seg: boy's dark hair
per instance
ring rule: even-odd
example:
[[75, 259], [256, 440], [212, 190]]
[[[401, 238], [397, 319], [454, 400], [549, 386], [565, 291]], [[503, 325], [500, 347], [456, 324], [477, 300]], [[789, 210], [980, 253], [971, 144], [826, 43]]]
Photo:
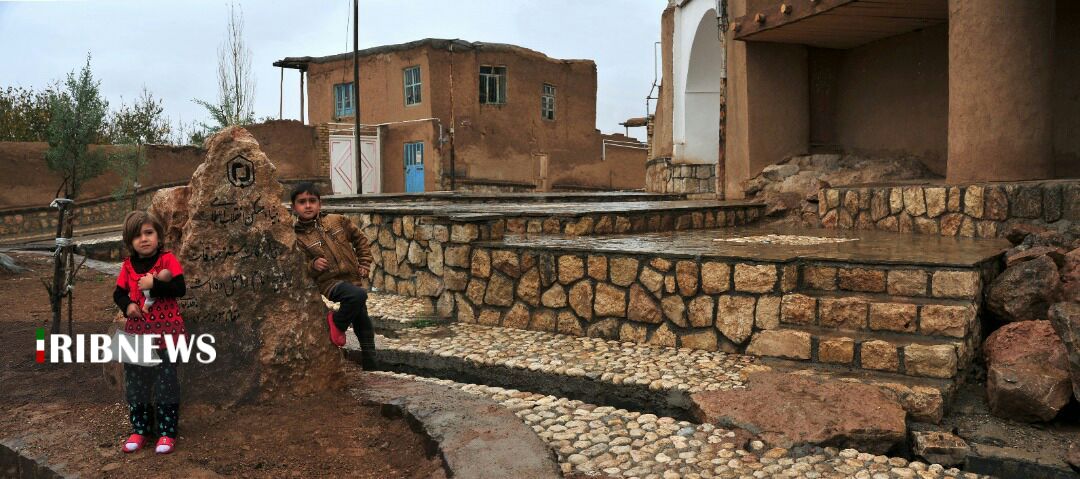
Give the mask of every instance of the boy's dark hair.
[[313, 195], [321, 200], [321, 193], [316, 185], [310, 182], [301, 182], [296, 185], [291, 192], [290, 201], [294, 203], [297, 196], [303, 193], [307, 193]]
[[130, 257], [136, 257], [137, 253], [132, 244], [133, 240], [141, 234], [142, 226], [146, 224], [151, 224], [158, 236], [158, 251], [160, 252], [164, 246], [164, 229], [162, 224], [157, 217], [145, 211], [137, 210], [129, 213], [125, 216], [122, 237], [123, 242], [128, 251]]

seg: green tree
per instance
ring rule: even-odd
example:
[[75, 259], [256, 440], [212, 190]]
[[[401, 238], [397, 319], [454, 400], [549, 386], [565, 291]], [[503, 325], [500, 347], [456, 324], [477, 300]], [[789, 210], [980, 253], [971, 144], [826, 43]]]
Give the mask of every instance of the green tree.
[[77, 197], [84, 182], [101, 174], [105, 168], [105, 158], [99, 149], [92, 150], [88, 147], [104, 137], [105, 118], [108, 104], [100, 95], [100, 82], [93, 79], [88, 54], [86, 64], [77, 75], [73, 70], [68, 76], [62, 87], [49, 95], [50, 116], [47, 132], [49, 147], [45, 155], [47, 166], [63, 178], [57, 194], [64, 193], [56, 202], [59, 210], [56, 236], [57, 250], [55, 256], [53, 285], [46, 285], [49, 292], [53, 315], [51, 331], [59, 334], [62, 300], [68, 297], [68, 321], [70, 334], [72, 311], [72, 286], [77, 268], [74, 264], [71, 242], [73, 219], [72, 203]]
[[46, 153], [46, 161], [49, 168], [61, 175], [63, 182], [60, 189], [64, 192], [66, 198], [74, 200], [78, 195], [82, 186], [86, 181], [99, 175], [104, 171], [106, 164], [105, 157], [99, 149], [90, 150], [89, 146], [107, 137], [105, 118], [109, 103], [100, 95], [100, 81], [94, 80], [90, 66], [89, 54], [86, 64], [77, 75], [74, 71], [69, 73], [62, 89], [51, 94], [49, 99], [50, 115], [47, 139], [49, 147]]
[[131, 210], [136, 209], [139, 184], [139, 175], [148, 163], [146, 152], [146, 145], [164, 143], [168, 141], [171, 131], [170, 124], [165, 116], [161, 100], [154, 97], [152, 93], [144, 86], [139, 98], [132, 105], [124, 104], [110, 115], [108, 125], [110, 138], [113, 144], [120, 145], [117, 151], [109, 157], [110, 168], [117, 173], [121, 181], [114, 193], [115, 198], [131, 195]]
[[16, 87], [8, 87], [0, 90], [0, 141], [46, 141], [50, 114], [50, 107], [49, 100], [52, 90], [37, 91]]
[[216, 103], [198, 99], [192, 100], [205, 108], [216, 124], [203, 124], [204, 130], [211, 131], [233, 125], [254, 124], [255, 81], [251, 74], [251, 62], [252, 54], [243, 37], [243, 10], [238, 10], [235, 4], [230, 4], [228, 21], [225, 41], [218, 48], [218, 97]]

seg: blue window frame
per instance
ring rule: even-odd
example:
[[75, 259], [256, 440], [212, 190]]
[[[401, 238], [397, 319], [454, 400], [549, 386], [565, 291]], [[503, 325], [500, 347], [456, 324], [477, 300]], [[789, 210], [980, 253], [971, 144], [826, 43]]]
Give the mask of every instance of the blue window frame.
[[353, 115], [355, 111], [355, 107], [353, 87], [353, 82], [334, 84], [335, 116], [340, 117]]
[[420, 66], [415, 66], [404, 69], [404, 91], [405, 105], [408, 106], [420, 104], [422, 99], [421, 94], [421, 71]]

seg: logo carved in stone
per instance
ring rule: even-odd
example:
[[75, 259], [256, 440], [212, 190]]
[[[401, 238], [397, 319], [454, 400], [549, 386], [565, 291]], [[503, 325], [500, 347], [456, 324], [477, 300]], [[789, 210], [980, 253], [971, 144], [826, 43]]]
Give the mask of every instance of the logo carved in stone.
[[237, 155], [228, 162], [227, 167], [227, 177], [229, 182], [234, 186], [244, 188], [254, 184], [255, 180], [255, 173], [253, 163], [242, 155]]

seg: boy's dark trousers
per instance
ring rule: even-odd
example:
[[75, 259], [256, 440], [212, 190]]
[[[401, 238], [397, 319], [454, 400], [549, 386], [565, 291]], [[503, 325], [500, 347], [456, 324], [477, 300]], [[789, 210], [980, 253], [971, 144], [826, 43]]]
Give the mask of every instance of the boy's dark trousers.
[[169, 361], [163, 350], [159, 356], [163, 362], [154, 366], [144, 366], [124, 364], [126, 398], [129, 408], [129, 418], [134, 432], [146, 436], [156, 432], [158, 436], [177, 437], [180, 390], [176, 364]]
[[374, 369], [375, 355], [374, 329], [366, 306], [367, 294], [366, 290], [346, 281], [341, 281], [331, 289], [329, 299], [340, 304], [339, 310], [333, 313], [333, 321], [340, 331], [346, 331], [350, 322], [361, 347], [362, 366], [366, 370]]

